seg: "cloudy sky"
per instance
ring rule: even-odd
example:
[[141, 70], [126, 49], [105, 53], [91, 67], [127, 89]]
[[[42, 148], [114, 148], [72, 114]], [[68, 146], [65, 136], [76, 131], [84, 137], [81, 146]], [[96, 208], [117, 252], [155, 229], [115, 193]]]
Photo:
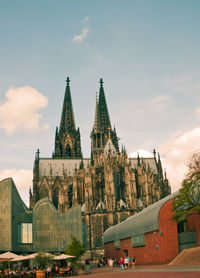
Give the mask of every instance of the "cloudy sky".
[[151, 152], [155, 148], [160, 153], [172, 187], [172, 192], [179, 188], [186, 169], [187, 160], [191, 153], [200, 149], [200, 18], [200, 1], [196, 0], [103, 0], [99, 1], [87, 0], [62, 0], [6, 1], [0, 0], [0, 136], [1, 140], [0, 157], [0, 180], [12, 176], [26, 204], [28, 199], [28, 191], [32, 184], [32, 170], [36, 148], [40, 149], [41, 157], [51, 157], [54, 145], [55, 127], [59, 124], [65, 88], [65, 80], [68, 75], [71, 80], [71, 89], [76, 125], [80, 127], [83, 153], [86, 158], [90, 156], [90, 134], [94, 118], [95, 96], [99, 88], [99, 78], [103, 78], [108, 107], [112, 124], [115, 125], [121, 144], [125, 144], [127, 151], [131, 154], [140, 150]]

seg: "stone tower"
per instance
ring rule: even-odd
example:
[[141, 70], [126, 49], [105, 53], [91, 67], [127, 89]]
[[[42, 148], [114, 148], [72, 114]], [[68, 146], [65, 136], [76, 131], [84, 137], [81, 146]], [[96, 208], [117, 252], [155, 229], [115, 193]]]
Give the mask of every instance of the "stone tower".
[[105, 145], [107, 144], [107, 143], [110, 138], [112, 142], [112, 143], [115, 147], [116, 150], [119, 154], [118, 139], [115, 128], [112, 130], [110, 119], [107, 106], [104, 90], [102, 77], [100, 80], [99, 98], [98, 100], [96, 96], [96, 99], [95, 116], [93, 128], [91, 134], [91, 151], [93, 159], [98, 154], [100, 154], [104, 152]]
[[66, 82], [66, 88], [65, 93], [61, 118], [59, 130], [58, 131], [58, 127], [56, 127], [55, 140], [55, 150], [53, 154], [53, 158], [82, 158], [82, 156], [80, 134], [79, 128], [76, 129], [75, 124], [73, 109], [72, 102], [71, 98], [70, 85], [69, 86], [70, 81], [69, 77], [67, 77]]

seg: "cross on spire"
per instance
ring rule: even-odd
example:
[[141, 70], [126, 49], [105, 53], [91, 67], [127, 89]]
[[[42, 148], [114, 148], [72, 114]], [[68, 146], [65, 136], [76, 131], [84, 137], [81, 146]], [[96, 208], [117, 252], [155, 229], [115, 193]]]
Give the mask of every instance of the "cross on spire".
[[66, 80], [67, 86], [69, 86], [70, 80], [68, 76]]
[[100, 87], [103, 87], [103, 83], [104, 83], [102, 78], [101, 77], [99, 84], [100, 82]]
[[37, 149], [35, 157], [36, 161], [40, 160], [39, 159], [40, 152], [39, 149]]

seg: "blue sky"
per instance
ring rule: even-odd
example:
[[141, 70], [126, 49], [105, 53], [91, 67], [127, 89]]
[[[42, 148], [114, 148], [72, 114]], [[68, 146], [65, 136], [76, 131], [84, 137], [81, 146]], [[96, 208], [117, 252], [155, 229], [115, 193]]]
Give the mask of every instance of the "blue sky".
[[0, 134], [1, 138], [0, 163], [0, 179], [12, 176], [26, 202], [27, 190], [31, 185], [31, 175], [36, 148], [40, 148], [42, 157], [50, 157], [54, 146], [55, 127], [59, 124], [65, 87], [65, 80], [68, 75], [71, 80], [71, 89], [76, 125], [80, 127], [83, 153], [88, 158], [90, 154], [90, 135], [94, 117], [95, 95], [99, 88], [99, 79], [103, 77], [106, 97], [112, 125], [115, 125], [121, 144], [125, 144], [129, 154], [141, 149], [151, 151], [154, 147], [161, 153], [173, 190], [180, 188], [180, 182], [186, 169], [185, 165], [190, 154], [200, 148], [200, 83], [199, 79], [200, 69], [200, 1], [188, 0], [159, 1], [143, 0], [72, 1], [20, 1], [8, 1], [0, 1]]

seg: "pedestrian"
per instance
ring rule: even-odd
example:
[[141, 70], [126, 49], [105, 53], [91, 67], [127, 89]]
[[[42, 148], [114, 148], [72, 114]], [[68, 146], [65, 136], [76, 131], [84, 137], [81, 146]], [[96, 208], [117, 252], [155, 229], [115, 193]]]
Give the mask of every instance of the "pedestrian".
[[133, 269], [135, 269], [136, 259], [134, 256], [131, 258], [131, 265]]
[[127, 256], [128, 262], [128, 268], [130, 268], [131, 264], [131, 257], [129, 256]]
[[129, 262], [127, 257], [124, 258], [124, 263], [125, 269], [128, 269], [128, 264]]
[[114, 261], [111, 257], [108, 262], [108, 265], [111, 270], [113, 269], [113, 267]]
[[124, 261], [122, 257], [121, 256], [119, 263], [120, 263], [120, 267], [122, 271], [124, 268]]

